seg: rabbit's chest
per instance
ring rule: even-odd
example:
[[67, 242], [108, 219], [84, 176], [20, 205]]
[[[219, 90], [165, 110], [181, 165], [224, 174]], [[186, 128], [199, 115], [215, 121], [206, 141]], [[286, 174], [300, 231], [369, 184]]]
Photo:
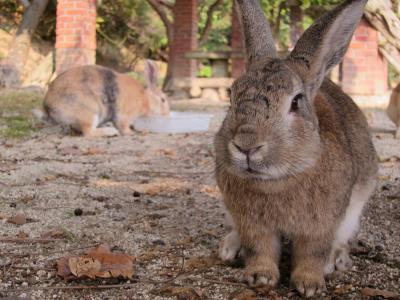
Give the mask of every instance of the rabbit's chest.
[[227, 197], [226, 206], [231, 213], [236, 223], [244, 230], [259, 226], [261, 231], [264, 227], [272, 230], [281, 232], [288, 235], [305, 234], [310, 231], [315, 232], [321, 232], [332, 227], [335, 221], [334, 214], [332, 214], [333, 206], [326, 202], [322, 202], [303, 191], [298, 191], [291, 193], [281, 193], [275, 194], [259, 193], [255, 193], [250, 190], [243, 193], [234, 193]]

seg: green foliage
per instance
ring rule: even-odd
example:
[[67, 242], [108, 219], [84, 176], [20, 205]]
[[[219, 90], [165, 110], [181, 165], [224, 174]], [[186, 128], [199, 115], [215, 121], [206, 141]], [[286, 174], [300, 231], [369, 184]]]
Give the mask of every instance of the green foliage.
[[[231, 21], [232, 1], [224, 1], [220, 7], [214, 13], [212, 17], [212, 29], [206, 43], [202, 46], [201, 50], [210, 51], [218, 51], [229, 50], [229, 48]], [[207, 13], [210, 6], [217, 0], [205, 0], [198, 6], [199, 26], [198, 35], [199, 39], [204, 30], [205, 25], [207, 20]]]
[[129, 49], [135, 56], [150, 57], [156, 59], [165, 59], [165, 52], [167, 45], [166, 31], [161, 21], [153, 10], [145, 0], [138, 1], [122, 0], [103, 0], [101, 5], [98, 7], [97, 30], [99, 34], [98, 38], [103, 41], [117, 48], [123, 46]]
[[203, 78], [210, 78], [212, 75], [212, 69], [210, 65], [202, 64], [204, 65], [201, 65], [197, 73], [197, 76]]
[[29, 136], [40, 128], [38, 122], [31, 112], [35, 108], [39, 107], [42, 100], [42, 96], [36, 93], [26, 92], [20, 92], [14, 91], [0, 94], [0, 137], [9, 138], [23, 138]]

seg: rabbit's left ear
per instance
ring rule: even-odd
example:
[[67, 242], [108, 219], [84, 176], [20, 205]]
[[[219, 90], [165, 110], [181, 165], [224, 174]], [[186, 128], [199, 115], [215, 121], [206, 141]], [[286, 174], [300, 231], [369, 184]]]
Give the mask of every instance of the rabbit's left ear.
[[368, 0], [348, 0], [323, 16], [314, 23], [300, 38], [290, 56], [292, 60], [306, 69], [306, 72], [304, 80], [310, 96], [313, 97], [316, 93], [326, 75], [334, 66], [340, 62], [346, 52], [354, 32], [363, 14], [364, 6]]

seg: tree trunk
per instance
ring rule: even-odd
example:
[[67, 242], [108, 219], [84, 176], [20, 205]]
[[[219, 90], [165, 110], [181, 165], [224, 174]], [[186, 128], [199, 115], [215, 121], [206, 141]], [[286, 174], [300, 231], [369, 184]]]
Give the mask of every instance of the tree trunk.
[[302, 22], [303, 18], [303, 12], [301, 8], [299, 2], [298, 4], [290, 6], [290, 25], [291, 35], [290, 33], [291, 41], [291, 48], [293, 48], [302, 34], [303, 32]]
[[0, 69], [0, 86], [9, 87], [16, 87], [21, 85], [21, 74], [26, 63], [31, 45], [32, 37], [46, 8], [49, 0], [34, 0], [25, 10], [21, 24], [20, 24], [10, 48], [8, 56], [5, 60], [1, 62]]
[[380, 32], [379, 49], [380, 51], [392, 66], [400, 73], [400, 20], [393, 10], [390, 1], [375, 0], [371, 0], [367, 3], [364, 15], [376, 30]]

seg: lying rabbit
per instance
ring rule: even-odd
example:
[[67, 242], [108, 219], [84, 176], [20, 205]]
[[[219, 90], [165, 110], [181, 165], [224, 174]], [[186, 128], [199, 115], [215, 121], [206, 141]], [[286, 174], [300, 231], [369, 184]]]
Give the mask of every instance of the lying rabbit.
[[220, 256], [223, 260], [233, 260], [240, 250], [245, 255], [246, 265], [242, 279], [252, 286], [275, 286], [279, 278], [280, 237], [285, 236], [291, 239], [293, 247], [291, 281], [300, 293], [307, 297], [321, 293], [325, 287], [324, 275], [337, 269], [344, 270], [350, 265], [348, 240], [356, 233], [363, 207], [373, 191], [376, 183], [377, 165], [376, 153], [369, 133], [366, 118], [350, 97], [325, 76], [343, 57], [362, 14], [366, 0], [347, 1], [322, 17], [304, 33], [287, 59], [278, 59], [271, 32], [257, 0], [236, 0], [244, 31], [247, 56], [247, 72], [233, 83], [231, 90], [231, 106], [223, 123], [215, 138], [217, 183], [222, 192], [225, 204], [233, 221], [233, 230], [221, 241]]
[[393, 91], [392, 95], [391, 96], [389, 105], [387, 108], [387, 114], [392, 121], [396, 124], [397, 129], [395, 134], [395, 138], [400, 139], [400, 83]]
[[[73, 68], [59, 75], [50, 85], [44, 100], [44, 111], [48, 118], [56, 123], [67, 125], [83, 133], [84, 136], [108, 136], [120, 134], [124, 135], [132, 133], [130, 126], [134, 119], [140, 116], [152, 114], [159, 114], [164, 115], [169, 113], [169, 105], [165, 94], [158, 89], [156, 85], [157, 78], [156, 74], [157, 70], [151, 61], [147, 61], [145, 68], [145, 78], [147, 86], [143, 87], [138, 81], [127, 75], [121, 74], [107, 68], [95, 65]], [[97, 127], [111, 120], [115, 127]]]

